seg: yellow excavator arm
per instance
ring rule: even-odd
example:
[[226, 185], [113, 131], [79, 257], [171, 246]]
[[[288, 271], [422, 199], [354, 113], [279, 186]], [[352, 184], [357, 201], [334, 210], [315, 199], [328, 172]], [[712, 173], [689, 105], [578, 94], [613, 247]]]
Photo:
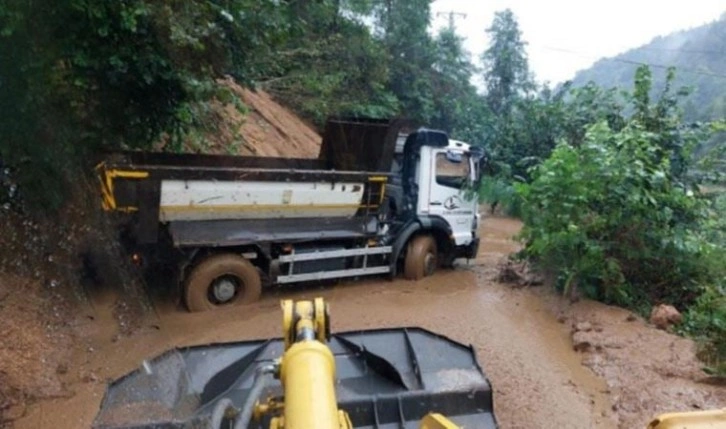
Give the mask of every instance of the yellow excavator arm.
[[[335, 390], [336, 377], [334, 356], [327, 344], [330, 334], [329, 312], [327, 304], [320, 297], [312, 301], [301, 301], [295, 302], [288, 300], [282, 301], [283, 319], [283, 335], [285, 351], [280, 361], [276, 363], [278, 375], [284, 390], [282, 405], [271, 398], [265, 402], [256, 404], [253, 416], [258, 420], [270, 413], [283, 414], [271, 418], [270, 429], [353, 429], [348, 413], [338, 408]], [[429, 413], [420, 423], [420, 429], [457, 429], [460, 428], [441, 414]]]
[[675, 413], [669, 413], [661, 415], [656, 418], [649, 424], [648, 429], [681, 429], [685, 428], [692, 429], [707, 429], [726, 428], [726, 408], [722, 409]]
[[[326, 343], [330, 337], [328, 306], [321, 297], [311, 301], [283, 301], [283, 336], [285, 343], [285, 352], [279, 363], [279, 374], [284, 390], [284, 403], [280, 406], [271, 402], [256, 405], [255, 416], [260, 417], [272, 410], [283, 408], [283, 416], [272, 418], [270, 429], [349, 429], [353, 428], [350, 418], [345, 411], [338, 409], [335, 390], [335, 359]], [[700, 429], [721, 427], [726, 428], [726, 409], [664, 414], [656, 418], [649, 424], [648, 429]], [[444, 416], [437, 413], [429, 413], [420, 422], [419, 429], [459, 429], [459, 427]]]

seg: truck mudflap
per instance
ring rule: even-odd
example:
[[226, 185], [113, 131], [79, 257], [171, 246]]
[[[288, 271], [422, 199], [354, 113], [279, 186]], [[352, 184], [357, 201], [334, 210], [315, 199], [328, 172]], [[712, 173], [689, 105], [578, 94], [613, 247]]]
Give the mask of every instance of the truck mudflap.
[[477, 255], [480, 244], [480, 238], [475, 237], [469, 244], [460, 248], [457, 255], [459, 257], [463, 257], [469, 259], [475, 259]]
[[[461, 427], [472, 428], [496, 428], [491, 386], [478, 363], [473, 348], [420, 328], [398, 328], [341, 333], [333, 335], [328, 344], [335, 358], [336, 372], [336, 393], [339, 407], [347, 412], [354, 428], [418, 428], [421, 420], [429, 413], [442, 414]], [[220, 429], [228, 404], [240, 408], [250, 397], [256, 372], [280, 357], [284, 350], [283, 339], [215, 344], [174, 349], [143, 363], [141, 367], [110, 384], [93, 425], [94, 429], [129, 428], [201, 428]], [[269, 378], [259, 397], [260, 401], [282, 395], [282, 387], [277, 379]], [[251, 423], [247, 428], [269, 428], [269, 416]]]

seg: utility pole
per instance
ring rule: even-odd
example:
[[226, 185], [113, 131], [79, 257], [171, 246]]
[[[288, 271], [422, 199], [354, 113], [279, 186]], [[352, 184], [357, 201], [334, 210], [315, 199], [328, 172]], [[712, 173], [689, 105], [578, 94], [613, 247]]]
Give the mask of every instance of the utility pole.
[[467, 15], [467, 14], [459, 12], [453, 11], [449, 11], [447, 12], [438, 12], [436, 15], [437, 17], [442, 16], [446, 16], [448, 15], [449, 22], [448, 27], [450, 31], [454, 31], [455, 29], [455, 19], [458, 18], [466, 19]]

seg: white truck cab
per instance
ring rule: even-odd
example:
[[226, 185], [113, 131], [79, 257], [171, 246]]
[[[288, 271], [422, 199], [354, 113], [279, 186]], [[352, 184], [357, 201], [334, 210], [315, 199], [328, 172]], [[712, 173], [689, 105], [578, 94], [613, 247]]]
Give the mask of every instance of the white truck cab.
[[[438, 254], [447, 256], [448, 261], [438, 261], [439, 264], [446, 264], [457, 257], [474, 258], [478, 249], [477, 227], [479, 223], [478, 202], [475, 190], [480, 176], [481, 163], [484, 154], [482, 150], [461, 141], [450, 139], [442, 132], [424, 129], [410, 134], [399, 134], [393, 166], [393, 173], [401, 178], [402, 190], [390, 190], [386, 192], [403, 201], [396, 204], [409, 212], [408, 218], [410, 223], [421, 225], [421, 230], [414, 234], [427, 233], [436, 239]], [[399, 235], [401, 241], [408, 234]]]
[[421, 163], [421, 180], [417, 212], [424, 214], [439, 216], [445, 219], [452, 229], [453, 237], [457, 246], [469, 245], [475, 237], [476, 217], [478, 213], [478, 203], [475, 193], [471, 191], [476, 178], [476, 173], [478, 165], [469, 152], [470, 145], [457, 141], [450, 141], [449, 145], [444, 148], [422, 147], [421, 159], [429, 162]]

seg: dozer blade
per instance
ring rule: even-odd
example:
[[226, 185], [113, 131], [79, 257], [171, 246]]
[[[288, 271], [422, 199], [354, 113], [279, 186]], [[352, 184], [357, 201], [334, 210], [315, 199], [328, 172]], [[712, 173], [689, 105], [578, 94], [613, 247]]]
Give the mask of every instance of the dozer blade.
[[[463, 428], [496, 428], [491, 387], [476, 359], [473, 348], [420, 328], [400, 328], [349, 332], [334, 334], [328, 344], [335, 358], [336, 370], [336, 394], [339, 408], [347, 412], [354, 428], [418, 428], [421, 420], [429, 413], [439, 413]], [[248, 400], [256, 370], [271, 363], [282, 355], [284, 347], [283, 340], [272, 340], [215, 344], [175, 349], [143, 363], [142, 367], [111, 383], [107, 390], [93, 427], [97, 429], [126, 428], [201, 428], [220, 429], [222, 404], [230, 403], [239, 408]], [[260, 402], [282, 395], [282, 387], [277, 379], [270, 379], [259, 397]], [[269, 416], [253, 422], [247, 428], [269, 428]]]

